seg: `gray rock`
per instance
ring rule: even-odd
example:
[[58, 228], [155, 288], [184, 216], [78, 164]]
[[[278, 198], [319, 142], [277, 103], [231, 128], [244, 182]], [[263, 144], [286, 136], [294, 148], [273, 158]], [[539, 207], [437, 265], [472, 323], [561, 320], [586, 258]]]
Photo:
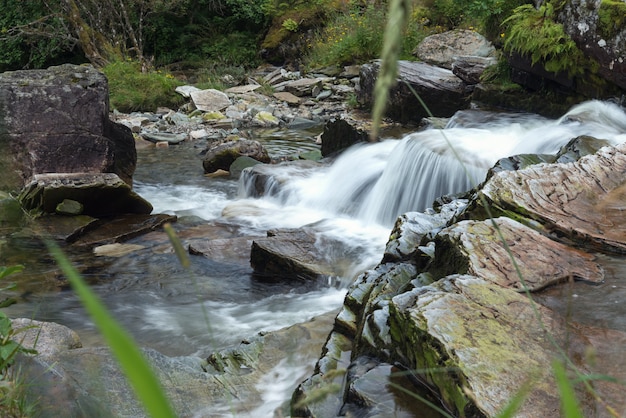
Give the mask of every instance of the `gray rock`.
[[215, 111], [221, 111], [231, 105], [231, 102], [227, 94], [215, 89], [205, 89], [207, 90], [191, 91], [190, 96], [197, 109], [208, 112]]
[[286, 279], [296, 279], [317, 280], [317, 279], [337, 276], [339, 272], [320, 252], [316, 244], [318, 240], [313, 230], [305, 228], [289, 230], [275, 230], [268, 233], [268, 237], [255, 239], [252, 244], [250, 256], [250, 262], [257, 277], [267, 280]]
[[[604, 272], [600, 266], [592, 260], [596, 257], [581, 252], [552, 240], [525, 226], [509, 218], [502, 217], [486, 221], [462, 221], [443, 229], [434, 237], [435, 249], [434, 260], [428, 262], [427, 270], [435, 279], [454, 274], [467, 274], [484, 279], [500, 286], [521, 291], [536, 291], [555, 284], [575, 279], [597, 284], [604, 281]], [[506, 247], [502, 244], [502, 239], [507, 243]]]
[[430, 64], [449, 69], [453, 69], [453, 63], [460, 57], [495, 57], [496, 51], [494, 46], [485, 37], [478, 33], [470, 30], [454, 30], [446, 32], [432, 35], [425, 38], [417, 47], [413, 52], [420, 60]]
[[[623, 201], [626, 166], [626, 145], [622, 144], [615, 147], [603, 147], [595, 154], [583, 157], [576, 162], [561, 164], [531, 166], [523, 170], [498, 172], [478, 192], [495, 213], [514, 211], [520, 213], [519, 218], [546, 234], [566, 243], [575, 243], [588, 249], [612, 252], [622, 254], [626, 253], [626, 232], [623, 221]], [[485, 217], [481, 199], [476, 199], [468, 209], [473, 218]]]
[[45, 173], [109, 172], [116, 173], [126, 183], [131, 184], [136, 162], [135, 144], [130, 128], [109, 121], [108, 96], [108, 85], [104, 75], [92, 67], [67, 64], [42, 70], [13, 71], [0, 74], [0, 168], [3, 174], [0, 180], [0, 190], [19, 190], [33, 175]]
[[178, 133], [158, 132], [160, 133], [152, 132], [145, 132], [140, 136], [144, 139], [154, 143], [162, 142], [166, 142], [170, 144], [178, 144], [184, 141], [188, 138], [188, 133]]
[[[413, 122], [417, 123], [429, 115], [412, 90], [418, 93], [434, 117], [449, 117], [459, 110], [467, 108], [470, 102], [470, 94], [466, 84], [449, 70], [421, 62], [398, 61], [399, 80], [396, 86], [391, 89], [390, 96], [387, 106], [387, 115], [393, 119], [402, 123]], [[361, 66], [360, 87], [357, 93], [358, 101], [369, 108], [373, 103], [374, 97], [374, 87], [379, 68], [379, 61]]]
[[231, 165], [238, 158], [242, 156], [246, 156], [254, 159], [260, 162], [269, 163], [270, 159], [269, 155], [261, 143], [257, 141], [244, 139], [239, 139], [221, 143], [211, 146], [207, 149], [202, 162], [205, 173], [212, 173], [218, 170], [229, 170]]

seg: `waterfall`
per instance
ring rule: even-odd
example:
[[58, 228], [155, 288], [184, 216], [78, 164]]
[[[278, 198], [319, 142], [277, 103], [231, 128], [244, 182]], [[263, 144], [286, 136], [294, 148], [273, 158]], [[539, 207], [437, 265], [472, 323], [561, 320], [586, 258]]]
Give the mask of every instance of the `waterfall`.
[[[529, 114], [498, 113], [475, 110], [460, 111], [452, 117], [444, 129], [430, 129], [410, 134], [400, 140], [387, 140], [377, 143], [356, 145], [347, 150], [329, 166], [313, 171], [309, 176], [289, 176], [286, 168], [275, 167], [282, 184], [279, 198], [274, 190], [271, 198], [280, 200], [281, 204], [297, 208], [315, 209], [339, 216], [347, 215], [366, 221], [391, 226], [398, 215], [408, 211], [422, 211], [431, 206], [434, 200], [442, 195], [460, 193], [468, 190], [482, 182], [488, 170], [501, 158], [524, 153], [555, 153], [572, 139], [582, 135], [589, 135], [616, 144], [626, 141], [626, 114], [622, 108], [609, 102], [589, 101], [574, 107], [560, 119], [552, 120]], [[243, 184], [251, 182], [244, 175]]]

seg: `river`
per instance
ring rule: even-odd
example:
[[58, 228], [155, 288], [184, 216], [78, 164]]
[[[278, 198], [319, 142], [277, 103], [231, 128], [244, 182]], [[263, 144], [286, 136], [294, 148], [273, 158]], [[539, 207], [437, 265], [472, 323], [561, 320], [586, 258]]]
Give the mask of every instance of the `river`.
[[[342, 258], [343, 274], [324, 283], [307, 283], [286, 280], [269, 282], [257, 279], [248, 263], [249, 251], [243, 249], [230, 260], [215, 260], [193, 255], [190, 269], [184, 269], [166, 243], [156, 242], [154, 233], [130, 241], [146, 247], [130, 256], [115, 258], [93, 257], [90, 251], [68, 251], [72, 260], [118, 320], [131, 332], [140, 345], [156, 349], [167, 355], [206, 355], [215, 350], [228, 347], [258, 332], [275, 330], [339, 308], [349, 283], [361, 272], [380, 262], [392, 224], [399, 213], [427, 209], [438, 195], [460, 193], [478, 184], [497, 159], [519, 153], [554, 153], [574, 136], [591, 135], [616, 143], [626, 141], [626, 116], [621, 108], [604, 102], [587, 102], [555, 121], [535, 115], [487, 112], [475, 110], [458, 112], [443, 130], [433, 129], [409, 134], [403, 138], [353, 146], [333, 161], [311, 169], [292, 164], [277, 165], [272, 169], [277, 184], [260, 199], [248, 196], [250, 176], [239, 179], [203, 176], [200, 153], [205, 143], [187, 142], [167, 148], [139, 149], [133, 189], [154, 205], [154, 212], [178, 215], [176, 228], [184, 239], [189, 230], [201, 231], [207, 239], [265, 236], [268, 229], [312, 225], [321, 238], [328, 237], [345, 243], [341, 254], [321, 248], [331, 260]], [[102, 342], [79, 301], [65, 283], [40, 242], [22, 233], [13, 232], [3, 238], [3, 264], [23, 263], [27, 268], [18, 276], [17, 303], [6, 310], [10, 317], [27, 317], [64, 324], [77, 331], [85, 345], [98, 345]], [[317, 148], [314, 131], [259, 131], [257, 135], [273, 157], [286, 157]]]

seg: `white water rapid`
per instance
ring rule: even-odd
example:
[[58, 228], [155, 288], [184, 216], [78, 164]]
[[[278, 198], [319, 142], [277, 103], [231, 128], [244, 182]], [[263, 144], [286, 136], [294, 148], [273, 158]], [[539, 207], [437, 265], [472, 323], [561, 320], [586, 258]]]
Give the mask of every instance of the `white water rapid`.
[[[277, 206], [288, 207], [293, 214], [314, 211], [325, 212], [327, 216], [349, 216], [367, 223], [391, 226], [398, 215], [408, 211], [421, 211], [429, 207], [437, 197], [466, 191], [483, 181], [488, 169], [501, 158], [524, 153], [555, 153], [572, 139], [584, 135], [606, 140], [613, 144], [626, 141], [626, 115], [621, 107], [607, 102], [589, 101], [574, 107], [564, 116], [555, 121], [528, 114], [500, 114], [474, 110], [457, 112], [444, 129], [429, 129], [408, 135], [400, 141], [388, 140], [377, 143], [356, 145], [346, 151], [329, 167], [306, 177], [296, 176], [290, 172], [294, 167], [276, 168], [276, 177], [281, 179], [280, 193], [268, 189], [266, 201], [273, 201]], [[250, 189], [250, 185], [243, 184], [243, 190]]]

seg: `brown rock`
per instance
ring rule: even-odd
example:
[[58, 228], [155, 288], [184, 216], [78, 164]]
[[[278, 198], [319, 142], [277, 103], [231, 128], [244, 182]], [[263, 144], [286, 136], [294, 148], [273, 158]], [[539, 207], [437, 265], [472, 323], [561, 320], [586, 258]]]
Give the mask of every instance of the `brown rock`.
[[[550, 285], [572, 279], [583, 280], [594, 283], [603, 282], [604, 276], [602, 268], [593, 261], [594, 257], [588, 254], [556, 242], [521, 224], [508, 218], [498, 218], [491, 221], [462, 221], [439, 232], [435, 238], [435, 259], [429, 270], [439, 278], [456, 273], [473, 275], [502, 286], [522, 291], [526, 288], [531, 291], [537, 291]], [[502, 239], [506, 242], [507, 247], [503, 246]]]
[[[583, 157], [579, 161], [571, 163], [533, 166], [517, 171], [508, 171], [496, 173], [485, 185], [480, 192], [490, 206], [496, 211], [508, 211], [533, 220], [536, 227], [564, 242], [595, 250], [624, 254], [626, 250], [626, 224], [624, 220], [624, 213], [626, 197], [626, 143], [613, 147], [606, 147], [599, 150], [596, 154]], [[477, 199], [471, 217], [480, 219], [482, 203]]]

